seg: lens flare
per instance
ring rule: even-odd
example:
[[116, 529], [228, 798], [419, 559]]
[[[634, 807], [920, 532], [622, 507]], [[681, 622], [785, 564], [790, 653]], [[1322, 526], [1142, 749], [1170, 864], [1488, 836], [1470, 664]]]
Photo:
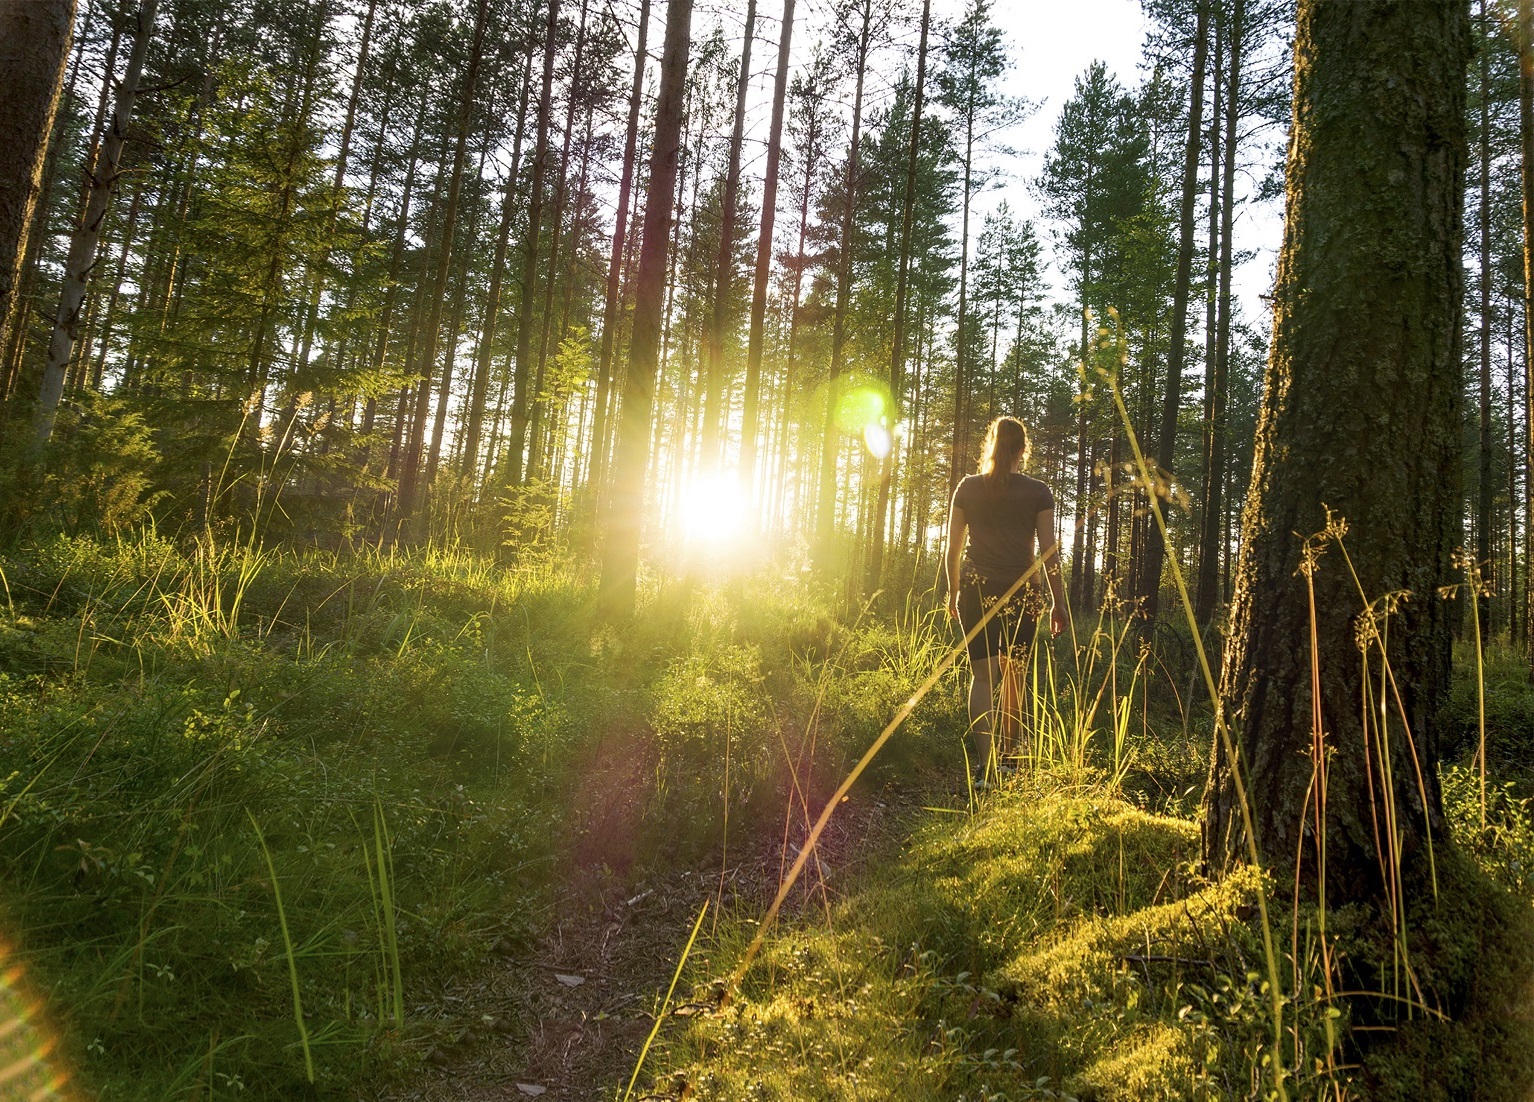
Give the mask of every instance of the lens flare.
[[881, 460], [886, 458], [892, 450], [893, 440], [891, 432], [881, 424], [873, 423], [864, 427], [863, 436], [865, 445], [873, 456]]

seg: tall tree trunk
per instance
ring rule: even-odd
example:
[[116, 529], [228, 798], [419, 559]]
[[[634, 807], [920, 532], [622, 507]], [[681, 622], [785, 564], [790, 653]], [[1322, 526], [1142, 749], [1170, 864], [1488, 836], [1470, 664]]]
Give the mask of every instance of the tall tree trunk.
[[1240, 112], [1245, 0], [1236, 0], [1228, 35], [1228, 56], [1222, 172], [1217, 317], [1213, 385], [1209, 399], [1209, 446], [1204, 499], [1202, 546], [1195, 602], [1195, 618], [1202, 627], [1209, 624], [1222, 597], [1220, 572], [1224, 502], [1227, 394], [1231, 328], [1231, 285], [1233, 242], [1232, 237], [1237, 126]]
[[523, 481], [523, 462], [527, 439], [531, 375], [532, 308], [536, 291], [537, 269], [546, 172], [549, 152], [549, 134], [554, 66], [557, 50], [557, 23], [560, 0], [550, 0], [545, 33], [542, 79], [537, 124], [537, 134], [528, 203], [528, 220], [523, 252], [518, 311], [511, 419], [511, 436], [503, 468], [507, 485], [517, 485]]
[[588, 493], [594, 499], [600, 497], [606, 472], [608, 421], [610, 417], [612, 366], [620, 317], [620, 285], [625, 255], [639, 119], [643, 93], [650, 0], [641, 0], [634, 57], [634, 72], [631, 87], [614, 231], [606, 279], [601, 339], [598, 360], [592, 438], [592, 455], [587, 477]]
[[705, 351], [706, 359], [702, 435], [703, 463], [706, 469], [717, 467], [721, 461], [723, 421], [722, 400], [724, 365], [724, 342], [734, 275], [734, 240], [736, 235], [737, 205], [740, 176], [740, 160], [756, 13], [756, 0], [747, 0], [743, 42], [737, 81], [735, 111], [729, 147], [721, 216], [720, 238], [715, 267], [712, 308], [708, 323]]
[[[1193, 80], [1190, 93], [1187, 141], [1185, 145], [1179, 223], [1179, 248], [1174, 284], [1166, 385], [1163, 401], [1157, 455], [1158, 474], [1171, 486], [1181, 399], [1181, 385], [1184, 366], [1194, 240], [1199, 153], [1202, 142], [1203, 100], [1207, 50], [1208, 4], [1202, 0], [1197, 5], [1193, 62]], [[1147, 527], [1138, 606], [1142, 637], [1148, 641], [1153, 633], [1158, 610], [1162, 565], [1165, 547], [1160, 525], [1152, 524]]]
[[[1205, 804], [1204, 856], [1216, 870], [1255, 851], [1287, 883], [1295, 859], [1330, 902], [1374, 900], [1400, 916], [1405, 892], [1425, 881], [1430, 836], [1445, 837], [1437, 775], [1439, 736], [1436, 716], [1449, 684], [1451, 607], [1436, 591], [1450, 579], [1461, 505], [1463, 227], [1466, 78], [1471, 46], [1468, 1], [1426, 5], [1398, 0], [1300, 0], [1296, 38], [1294, 115], [1285, 232], [1274, 292], [1274, 325], [1221, 688], [1227, 724], [1237, 740], [1240, 776], [1222, 738], [1216, 737]], [[1312, 823], [1317, 793], [1324, 793], [1325, 823]], [[1388, 640], [1389, 689], [1380, 679]]]
[[647, 472], [652, 395], [658, 360], [671, 211], [676, 180], [693, 0], [669, 0], [656, 113], [656, 122], [636, 284], [634, 325], [620, 417], [613, 498], [608, 517], [599, 600], [609, 617], [633, 614]]
[[866, 585], [868, 592], [876, 591], [881, 583], [884, 549], [884, 521], [889, 508], [895, 463], [898, 453], [893, 431], [902, 413], [905, 369], [905, 315], [908, 296], [917, 183], [930, 16], [930, 0], [923, 0], [923, 5], [902, 205], [897, 282], [894, 309], [889, 387], [891, 401], [890, 448], [881, 461], [878, 494], [868, 561]]
[[853, 234], [858, 183], [863, 99], [872, 28], [872, 0], [863, 0], [861, 29], [858, 40], [852, 124], [844, 186], [844, 202], [839, 237], [832, 339], [816, 518], [815, 558], [817, 567], [828, 567], [835, 535], [837, 487], [835, 473], [841, 443], [837, 423], [845, 351], [846, 319], [851, 291]]
[[[24, 326], [21, 289], [23, 267], [43, 186], [43, 173], [69, 53], [76, 6], [74, 0], [40, 0], [29, 3], [8, 3], [0, 7], [0, 115], [0, 149], [5, 149], [5, 170], [0, 175], [0, 355], [10, 351], [16, 332]], [[9, 370], [0, 370], [0, 399], [10, 398]]]
[[[1490, 239], [1490, 126], [1487, 57], [1491, 42], [1488, 23], [1486, 0], [1480, 1], [1479, 61], [1479, 227], [1479, 413], [1476, 530], [1476, 568], [1489, 582], [1493, 575], [1491, 551], [1493, 487], [1492, 471], [1491, 368], [1492, 329]], [[1475, 594], [1480, 634], [1483, 641], [1490, 639], [1491, 627], [1490, 589], [1488, 585], [1477, 588]]]
[[[541, 315], [539, 349], [532, 392], [534, 402], [529, 421], [529, 455], [527, 471], [529, 480], [544, 477], [544, 383], [551, 338], [554, 331], [554, 298], [558, 277], [565, 209], [568, 197], [569, 158], [572, 142], [585, 43], [588, 0], [582, 0], [573, 66], [562, 138], [562, 145], [555, 187], [555, 202], [551, 230], [552, 236]], [[563, 338], [561, 331], [555, 341]]]
[[1083, 390], [1078, 392], [1077, 422], [1076, 490], [1073, 511], [1073, 532], [1069, 600], [1074, 608], [1086, 608], [1093, 594], [1091, 582], [1093, 566], [1087, 547], [1087, 529], [1090, 522], [1090, 465], [1088, 405], [1085, 387], [1091, 356], [1089, 286], [1091, 256], [1089, 248], [1084, 254], [1081, 272], [1079, 356]]
[[404, 534], [414, 515], [419, 494], [423, 487], [418, 486], [426, 424], [430, 407], [431, 385], [440, 334], [442, 310], [447, 293], [455, 230], [462, 189], [467, 143], [472, 121], [474, 101], [482, 58], [488, 0], [477, 0], [470, 49], [458, 110], [454, 151], [446, 201], [438, 237], [436, 272], [423, 334], [424, 342], [419, 359], [421, 381], [413, 424], [400, 475], [397, 516], [400, 534]]
[[1508, 296], [1506, 313], [1508, 326], [1506, 346], [1505, 373], [1507, 401], [1506, 487], [1508, 496], [1507, 533], [1507, 561], [1509, 638], [1515, 646], [1521, 644], [1523, 637], [1523, 606], [1519, 600], [1521, 586], [1518, 568], [1518, 534], [1519, 500], [1517, 489], [1517, 434], [1518, 414], [1515, 381], [1515, 344], [1513, 327], [1514, 313], [1512, 298]]
[[1518, 0], [1519, 116], [1523, 246], [1524, 392], [1524, 413], [1523, 458], [1524, 471], [1525, 585], [1524, 634], [1530, 682], [1534, 682], [1534, 541], [1529, 534], [1534, 534], [1534, 0]]
[[308, 305], [298, 359], [300, 365], [309, 363], [324, 286], [324, 274], [327, 267], [335, 228], [344, 199], [344, 188], [351, 143], [355, 127], [356, 111], [369, 58], [377, 0], [369, 0], [359, 42], [359, 52], [342, 124], [332, 186], [332, 201], [327, 217], [327, 233], [320, 260], [311, 274]]
[[530, 94], [531, 68], [536, 40], [530, 35], [524, 63], [511, 161], [505, 178], [499, 227], [486, 300], [480, 341], [476, 357], [466, 422], [463, 451], [458, 464], [459, 473], [471, 481], [469, 491], [472, 498], [478, 479], [477, 468], [487, 394], [513, 217], [516, 208], [517, 184], [525, 126], [526, 107]]
[[78, 331], [89, 279], [96, 262], [101, 235], [111, 199], [119, 177], [119, 166], [152, 33], [158, 0], [144, 0], [139, 9], [133, 49], [115, 99], [110, 130], [102, 146], [90, 179], [91, 195], [80, 223], [75, 229], [65, 267], [63, 286], [41, 385], [34, 425], [34, 448], [40, 448], [49, 438]]
[[790, 51], [795, 14], [795, 0], [784, 0], [771, 119], [769, 130], [760, 223], [756, 253], [748, 335], [747, 364], [744, 390], [740, 474], [743, 492], [755, 495], [760, 378], [765, 342], [765, 312], [772, 251]]
[[967, 354], [969, 236], [968, 232], [971, 203], [975, 112], [972, 107], [966, 114], [965, 139], [963, 159], [963, 181], [961, 187], [961, 217], [959, 287], [955, 335], [954, 412], [948, 492], [953, 495], [967, 465], [969, 419], [968, 392], [969, 386]]

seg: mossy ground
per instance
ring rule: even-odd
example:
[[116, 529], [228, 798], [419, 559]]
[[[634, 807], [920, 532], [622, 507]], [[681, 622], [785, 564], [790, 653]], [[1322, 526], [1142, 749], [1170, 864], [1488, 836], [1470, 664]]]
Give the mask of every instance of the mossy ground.
[[[544, 565], [510, 571], [467, 553], [328, 555], [147, 536], [111, 542], [60, 538], [0, 558], [0, 934], [59, 1039], [51, 1059], [102, 1099], [352, 1097], [411, 1069], [440, 1044], [488, 1028], [514, 1046], [535, 1022], [484, 1022], [436, 996], [492, 953], [526, 962], [573, 863], [621, 880], [719, 860], [782, 837], [784, 808], [810, 814], [952, 643], [939, 613], [840, 616], [814, 587], [769, 576], [706, 585], [683, 579], [648, 590], [644, 616], [621, 632], [595, 620], [590, 579]], [[656, 1094], [704, 1099], [1211, 1098], [1262, 1096], [1277, 1051], [1294, 1096], [1517, 1098], [1527, 1051], [1534, 849], [1527, 748], [1534, 698], [1515, 656], [1493, 652], [1489, 690], [1487, 826], [1481, 827], [1475, 708], [1463, 666], [1446, 728], [1464, 732], [1443, 779], [1458, 857], [1440, 859], [1440, 897], [1420, 887], [1411, 920], [1422, 1001], [1445, 1017], [1325, 996], [1314, 917], [1273, 905], [1282, 1022], [1275, 1050], [1271, 989], [1249, 874], [1211, 885], [1197, 875], [1196, 808], [1209, 722], [1162, 673], [1139, 681], [1100, 634], [1060, 694], [1054, 766], [972, 805], [948, 792], [907, 800], [897, 833], [882, 833], [835, 875], [822, 907], [785, 918], [725, 1009], [666, 1023], [646, 1071]], [[956, 670], [920, 707], [873, 767], [873, 782], [962, 771], [962, 678]], [[696, 1010], [738, 962], [761, 911], [744, 907], [707, 933], [689, 966]], [[1333, 916], [1333, 946], [1370, 988], [1385, 990], [1391, 951], [1369, 937], [1367, 916]]]
[[[1191, 818], [1150, 813], [1097, 783], [1075, 784], [1047, 775], [1021, 780], [969, 810], [913, 810], [907, 842], [867, 854], [858, 874], [828, 910], [806, 909], [771, 932], [739, 991], [718, 1013], [675, 1026], [653, 1082], [667, 1096], [699, 1099], [1091, 1100], [1273, 1098], [1276, 1054], [1290, 1099], [1525, 1099], [1534, 1075], [1534, 908], [1523, 870], [1534, 858], [1527, 805], [1504, 787], [1485, 832], [1478, 827], [1478, 789], [1462, 764], [1445, 771], [1454, 842], [1440, 849], [1438, 894], [1420, 883], [1407, 923], [1417, 987], [1392, 997], [1393, 942], [1380, 936], [1378, 919], [1355, 910], [1328, 916], [1329, 983], [1315, 914], [1267, 886], [1275, 968], [1283, 995], [1275, 1008], [1257, 901], [1258, 877], [1244, 869], [1215, 885], [1200, 878], [1198, 827]], [[731, 976], [757, 926], [748, 913], [693, 963], [699, 984]], [[1357, 981], [1363, 994], [1343, 995], [1342, 977]]]

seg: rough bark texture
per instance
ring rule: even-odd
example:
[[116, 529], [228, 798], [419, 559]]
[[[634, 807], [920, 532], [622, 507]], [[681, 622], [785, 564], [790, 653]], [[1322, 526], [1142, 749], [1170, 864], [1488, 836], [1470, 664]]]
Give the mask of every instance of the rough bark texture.
[[75, 5], [74, 0], [50, 0], [30, 3], [0, 4], [0, 149], [5, 150], [4, 171], [0, 175], [0, 348], [7, 347], [28, 229], [41, 185], [42, 167], [69, 52]]
[[[1424, 4], [1400, 0], [1301, 0], [1295, 50], [1295, 111], [1287, 173], [1288, 210], [1274, 297], [1274, 326], [1222, 686], [1225, 712], [1238, 741], [1257, 845], [1264, 861], [1279, 867], [1294, 860], [1312, 776], [1312, 656], [1310, 615], [1302, 563], [1303, 537], [1327, 527], [1327, 505], [1349, 525], [1343, 545], [1370, 601], [1404, 591], [1408, 596], [1384, 622], [1395, 691], [1386, 683], [1389, 747], [1364, 729], [1360, 706], [1367, 683], [1380, 692], [1379, 643], [1366, 675], [1357, 639], [1368, 632], [1359, 591], [1335, 542], [1328, 544], [1314, 575], [1320, 719], [1327, 750], [1325, 884], [1330, 901], [1385, 897], [1396, 874], [1379, 845], [1391, 796], [1403, 864], [1424, 854], [1427, 827], [1442, 838], [1434, 716], [1448, 680], [1450, 608], [1435, 589], [1454, 580], [1450, 558], [1459, 541], [1463, 188], [1466, 162], [1465, 83], [1471, 43], [1468, 2]], [[1215, 869], [1246, 854], [1242, 817], [1228, 757], [1217, 739], [1206, 797], [1205, 856]], [[1388, 793], [1379, 780], [1382, 753], [1387, 753], [1394, 785]]]
[[633, 611], [647, 470], [654, 381], [659, 360], [672, 198], [676, 184], [693, 0], [669, 0], [652, 153], [642, 231], [629, 362], [620, 409], [613, 496], [608, 518], [599, 602], [608, 615], [623, 616]]

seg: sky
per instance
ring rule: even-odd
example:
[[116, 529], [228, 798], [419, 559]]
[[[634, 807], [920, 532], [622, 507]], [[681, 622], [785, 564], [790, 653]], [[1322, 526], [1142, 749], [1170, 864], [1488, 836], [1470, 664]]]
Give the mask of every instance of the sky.
[[[1009, 140], [1018, 153], [1011, 170], [1013, 181], [984, 196], [980, 210], [989, 210], [1004, 197], [1015, 212], [1021, 210], [1037, 217], [1038, 204], [1026, 183], [1039, 176], [1062, 108], [1073, 92], [1073, 81], [1095, 60], [1101, 60], [1124, 86], [1132, 88], [1142, 83], [1141, 50], [1149, 25], [1137, 0], [998, 0], [993, 15], [1006, 36], [1012, 60], [1006, 88], [1007, 94], [1025, 97], [1039, 106]], [[1252, 322], [1264, 318], [1267, 311], [1260, 298], [1271, 290], [1274, 263], [1282, 232], [1282, 203], [1248, 203], [1240, 206], [1234, 226], [1236, 250], [1255, 254], [1233, 271], [1233, 293], [1240, 300], [1243, 316]], [[1063, 278], [1057, 266], [1048, 273], [1058, 290]], [[1040, 217], [1041, 238], [1048, 240], [1047, 226]], [[956, 16], [961, 5], [951, 4]]]
[[[1141, 49], [1149, 25], [1138, 0], [994, 0], [993, 17], [1002, 31], [1012, 61], [1003, 86], [1006, 94], [1025, 98], [1036, 106], [1024, 123], [997, 137], [1015, 153], [1001, 160], [998, 183], [973, 199], [971, 240], [978, 236], [985, 213], [1005, 199], [1015, 215], [1033, 218], [1047, 250], [1053, 226], [1042, 217], [1030, 183], [1039, 176], [1062, 107], [1072, 94], [1074, 81], [1095, 60], [1102, 60], [1125, 88], [1135, 88], [1142, 82]], [[1269, 292], [1282, 228], [1282, 202], [1239, 204], [1235, 224], [1236, 249], [1253, 254], [1234, 269], [1233, 288], [1243, 317], [1266, 328], [1266, 308], [1260, 298]], [[760, 174], [781, 6], [772, 0], [761, 0], [753, 60], [745, 173]], [[802, 65], [816, 39], [825, 36], [834, 0], [798, 0], [792, 64]], [[898, 68], [887, 51], [875, 64], [866, 94], [865, 119], [890, 98]], [[729, 0], [715, 0], [716, 5], [700, 6], [694, 26], [695, 38], [719, 18], [736, 35], [744, 16]], [[960, 17], [965, 0], [932, 0], [933, 23]], [[1047, 276], [1061, 301], [1066, 298], [1064, 273], [1051, 262]], [[917, 35], [915, 15], [896, 37], [913, 48]], [[1255, 186], [1255, 170], [1239, 173], [1237, 196]], [[920, 12], [915, 0], [908, 0], [912, 12]], [[851, 80], [843, 92], [851, 99]]]

